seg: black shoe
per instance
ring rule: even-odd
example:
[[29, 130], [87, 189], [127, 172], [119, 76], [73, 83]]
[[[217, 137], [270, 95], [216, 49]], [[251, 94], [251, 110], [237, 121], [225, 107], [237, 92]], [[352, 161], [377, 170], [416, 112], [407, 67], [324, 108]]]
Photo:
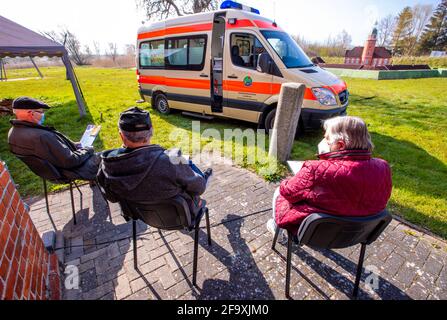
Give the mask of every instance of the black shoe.
[[204, 173], [205, 179], [208, 180], [208, 179], [213, 173], [213, 172], [212, 168], [208, 168]]

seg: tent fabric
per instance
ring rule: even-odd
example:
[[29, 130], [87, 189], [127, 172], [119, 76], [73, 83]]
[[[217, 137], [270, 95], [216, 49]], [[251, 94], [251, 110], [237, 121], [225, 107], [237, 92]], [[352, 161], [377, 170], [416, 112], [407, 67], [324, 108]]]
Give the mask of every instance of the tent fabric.
[[86, 115], [86, 109], [84, 97], [69, 57], [67, 51], [64, 46], [22, 26], [0, 15], [0, 59], [6, 57], [37, 57], [35, 56], [61, 57], [67, 71], [67, 79], [71, 82], [78, 106], [80, 115], [82, 117]]
[[15, 57], [19, 56], [21, 57], [32, 56], [30, 57], [38, 56], [61, 57], [65, 54], [66, 50], [64, 46], [49, 39], [12, 21], [0, 15], [0, 57]]

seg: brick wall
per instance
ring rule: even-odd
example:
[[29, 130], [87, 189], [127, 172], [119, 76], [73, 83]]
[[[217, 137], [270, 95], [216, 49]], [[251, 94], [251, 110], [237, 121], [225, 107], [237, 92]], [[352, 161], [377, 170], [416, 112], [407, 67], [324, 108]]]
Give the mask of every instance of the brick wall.
[[28, 208], [22, 200], [16, 188], [4, 163], [0, 161], [0, 299], [25, 299], [33, 300], [60, 299], [60, 280], [58, 262], [55, 254], [49, 254], [45, 248], [39, 234], [30, 217]]

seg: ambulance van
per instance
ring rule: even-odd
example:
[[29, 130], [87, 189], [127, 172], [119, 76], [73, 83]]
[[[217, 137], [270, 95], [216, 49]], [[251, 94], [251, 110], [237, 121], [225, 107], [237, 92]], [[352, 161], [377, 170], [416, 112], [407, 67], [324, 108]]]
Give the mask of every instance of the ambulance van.
[[322, 120], [346, 113], [349, 97], [346, 83], [313, 63], [287, 32], [283, 31], [275, 22], [261, 16], [257, 10], [232, 1], [224, 1], [221, 6], [221, 10], [178, 17], [142, 26], [138, 32], [137, 75], [141, 97], [161, 113], [168, 114], [171, 109], [182, 110], [184, 114], [210, 119], [217, 117], [237, 119], [258, 124], [259, 128], [271, 129], [273, 126], [281, 85], [287, 82], [296, 82], [305, 84], [306, 88], [299, 126], [301, 130], [321, 127]]

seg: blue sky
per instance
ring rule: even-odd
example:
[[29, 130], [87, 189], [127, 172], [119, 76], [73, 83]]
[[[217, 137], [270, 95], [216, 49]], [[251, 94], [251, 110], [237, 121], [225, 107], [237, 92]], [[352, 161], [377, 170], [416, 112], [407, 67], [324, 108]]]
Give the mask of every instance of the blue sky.
[[[75, 1], [51, 0], [7, 0], [3, 1], [0, 14], [36, 31], [56, 29], [60, 26], [66, 26], [76, 34], [83, 43], [91, 45], [95, 41], [100, 41], [104, 50], [108, 42], [115, 42], [121, 50], [127, 44], [135, 42], [136, 31], [144, 18], [143, 12], [136, 10], [135, 0], [79, 0]], [[395, 15], [405, 6], [411, 6], [419, 3], [437, 5], [441, 0], [295, 0], [243, 0], [242, 3], [258, 8], [263, 16], [274, 18], [274, 11], [278, 23], [283, 29], [292, 34], [298, 34], [309, 40], [316, 41], [323, 41], [330, 36], [334, 36], [344, 29], [353, 37], [353, 45], [362, 45], [373, 26], [375, 21], [389, 14]]]

